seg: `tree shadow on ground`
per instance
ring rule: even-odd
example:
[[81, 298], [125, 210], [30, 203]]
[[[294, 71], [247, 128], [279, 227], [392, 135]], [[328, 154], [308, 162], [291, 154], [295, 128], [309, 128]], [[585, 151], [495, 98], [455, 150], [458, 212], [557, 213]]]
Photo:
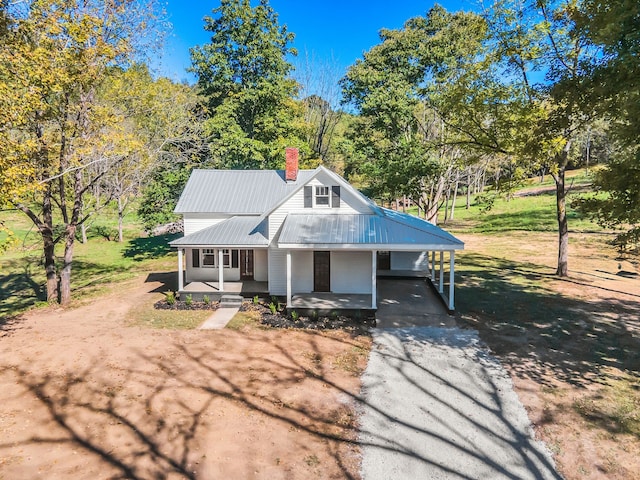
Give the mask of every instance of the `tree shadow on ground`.
[[157, 287], [148, 293], [164, 293], [170, 291], [175, 292], [178, 288], [177, 282], [178, 278], [178, 273], [175, 271], [171, 272], [153, 272], [149, 274], [145, 280], [145, 283], [160, 283], [160, 286]]
[[[13, 429], [0, 443], [0, 450], [7, 460], [6, 474], [29, 474], [28, 466], [12, 461], [24, 448], [39, 459], [38, 466], [52, 469], [52, 475], [78, 471], [131, 479], [164, 478], [359, 478], [359, 448], [369, 448], [432, 468], [441, 473], [456, 473], [457, 478], [471, 478], [458, 465], [461, 455], [472, 459], [485, 470], [502, 473], [513, 479], [512, 466], [505, 466], [489, 449], [470, 447], [469, 442], [450, 434], [444, 436], [435, 426], [429, 405], [436, 404], [507, 447], [515, 449], [520, 465], [536, 473], [542, 458], [531, 464], [531, 440], [524, 431], [512, 426], [501, 406], [500, 387], [490, 383], [489, 391], [477, 397], [475, 379], [462, 369], [465, 385], [447, 385], [455, 395], [435, 398], [421, 378], [448, 383], [436, 370], [414, 360], [411, 350], [401, 347], [382, 356], [384, 362], [416, 390], [422, 414], [413, 418], [399, 418], [379, 404], [357, 394], [357, 380], [366, 359], [360, 338], [304, 332], [245, 331], [238, 333], [225, 332], [187, 341], [178, 338], [151, 351], [138, 352], [126, 365], [112, 360], [95, 361], [83, 370], [57, 370], [38, 374], [22, 364], [0, 366], [0, 382], [11, 387], [0, 389], [0, 401], [6, 404], [8, 395], [19, 402], [21, 412], [30, 411], [30, 428]], [[356, 413], [365, 409], [392, 425], [417, 432], [425, 442], [421, 448], [389, 439], [384, 430], [359, 428]], [[459, 399], [474, 403], [503, 426], [498, 434], [478, 419], [466, 418]], [[456, 455], [446, 459], [434, 457], [428, 450], [432, 442], [445, 443]], [[446, 418], [438, 419], [443, 429], [453, 432], [455, 425]], [[224, 346], [234, 337], [233, 349]], [[346, 382], [344, 372], [349, 372], [352, 380]]]
[[[7, 460], [6, 475], [30, 476], [29, 466], [12, 461], [26, 448], [54, 476], [67, 474], [81, 468], [117, 478], [137, 479], [160, 478], [310, 478], [357, 478], [356, 422], [354, 408], [356, 373], [352, 373], [351, 389], [334, 380], [335, 361], [349, 355], [362, 356], [351, 351], [365, 347], [358, 339], [321, 337], [315, 334], [290, 333], [305, 338], [302, 350], [293, 351], [287, 335], [227, 332], [218, 335], [217, 345], [224, 347], [225, 335], [242, 336], [237, 350], [211, 349], [211, 340], [192, 341], [187, 346], [179, 340], [162, 346], [162, 350], [138, 352], [127, 368], [109, 361], [95, 361], [83, 370], [32, 373], [32, 368], [20, 365], [0, 365], [0, 402], [19, 399], [20, 411], [30, 410], [30, 428], [13, 429], [0, 442], [0, 451]], [[255, 349], [256, 342], [270, 342], [267, 348]], [[327, 350], [342, 352], [338, 357], [325, 355]]]
[[551, 386], [548, 379], [553, 378], [579, 386], [599, 381], [604, 369], [611, 367], [636, 373], [640, 372], [640, 305], [635, 295], [585, 284], [577, 279], [569, 278], [563, 281], [577, 284], [584, 289], [599, 290], [598, 294], [587, 300], [561, 295], [548, 284], [552, 279], [559, 280], [549, 275], [538, 265], [466, 252], [460, 259], [459, 278], [456, 287], [458, 314], [459, 319], [479, 330], [482, 338], [501, 359], [509, 363], [516, 374], [525, 378], [531, 378], [543, 385]]
[[5, 275], [0, 274], [0, 330], [4, 322], [16, 312], [22, 311], [30, 307], [39, 301], [46, 301], [46, 290], [43, 284], [41, 284], [34, 280], [33, 270], [41, 268], [39, 257], [27, 257], [23, 259], [7, 261], [3, 262], [7, 269], [13, 272]]
[[171, 247], [169, 246], [169, 242], [183, 235], [181, 234], [167, 234], [163, 235], [141, 238], [137, 238], [129, 241], [123, 253], [124, 257], [131, 258], [135, 261], [140, 261], [160, 258], [165, 256], [171, 252]]

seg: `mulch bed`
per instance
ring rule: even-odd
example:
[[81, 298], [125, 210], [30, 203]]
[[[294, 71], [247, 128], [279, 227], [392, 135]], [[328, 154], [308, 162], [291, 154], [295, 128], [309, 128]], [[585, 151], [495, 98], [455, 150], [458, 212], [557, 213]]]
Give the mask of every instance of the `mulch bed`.
[[251, 311], [260, 313], [260, 322], [264, 325], [276, 328], [288, 328], [320, 330], [335, 329], [339, 329], [349, 331], [358, 334], [367, 334], [370, 329], [375, 327], [375, 315], [369, 314], [358, 316], [339, 315], [323, 316], [299, 316], [294, 320], [290, 315], [286, 315], [284, 312], [277, 312], [273, 314], [267, 305], [260, 303], [244, 302], [239, 310], [244, 311]]
[[207, 303], [200, 301], [193, 301], [189, 305], [184, 301], [177, 301], [173, 304], [169, 304], [166, 300], [160, 300], [154, 304], [154, 309], [167, 310], [215, 310], [219, 307], [217, 302], [211, 302]]

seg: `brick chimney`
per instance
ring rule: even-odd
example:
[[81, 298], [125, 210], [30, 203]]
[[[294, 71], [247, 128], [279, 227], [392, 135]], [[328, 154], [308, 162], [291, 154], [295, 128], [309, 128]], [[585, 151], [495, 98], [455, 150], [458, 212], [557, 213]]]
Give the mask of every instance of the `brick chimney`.
[[298, 165], [298, 153], [299, 153], [297, 148], [286, 148], [286, 156], [285, 179], [287, 181], [296, 181], [298, 173], [299, 166]]

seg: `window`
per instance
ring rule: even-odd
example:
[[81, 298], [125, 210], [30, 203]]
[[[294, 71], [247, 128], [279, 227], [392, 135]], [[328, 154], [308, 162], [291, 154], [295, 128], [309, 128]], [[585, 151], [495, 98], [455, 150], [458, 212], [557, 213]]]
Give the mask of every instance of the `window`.
[[203, 267], [211, 267], [215, 266], [215, 250], [213, 249], [203, 249], [202, 252], [202, 263]]
[[228, 249], [223, 249], [223, 267], [228, 268], [230, 267], [230, 250]]
[[315, 202], [316, 206], [329, 206], [329, 187], [325, 186], [315, 186]]

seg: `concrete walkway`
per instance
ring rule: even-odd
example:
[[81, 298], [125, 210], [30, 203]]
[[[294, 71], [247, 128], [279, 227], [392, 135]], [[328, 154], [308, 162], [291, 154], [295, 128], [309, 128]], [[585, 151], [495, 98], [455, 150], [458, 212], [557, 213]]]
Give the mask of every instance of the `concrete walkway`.
[[398, 309], [378, 310], [378, 323], [384, 325], [402, 320], [400, 312], [413, 305], [419, 326], [373, 330], [374, 344], [363, 378], [359, 441], [363, 447], [362, 480], [395, 479], [562, 479], [555, 469], [551, 455], [543, 443], [536, 441], [526, 412], [513, 389], [510, 378], [497, 359], [491, 356], [480, 340], [476, 331], [441, 325], [444, 320], [437, 311], [432, 315], [423, 315], [424, 298], [420, 288], [426, 288], [424, 284], [416, 283], [410, 288], [403, 282], [395, 298]]
[[223, 307], [215, 310], [213, 314], [198, 328], [201, 329], [220, 329], [224, 328], [227, 324], [236, 314], [240, 309], [237, 307], [230, 308], [228, 307]]

